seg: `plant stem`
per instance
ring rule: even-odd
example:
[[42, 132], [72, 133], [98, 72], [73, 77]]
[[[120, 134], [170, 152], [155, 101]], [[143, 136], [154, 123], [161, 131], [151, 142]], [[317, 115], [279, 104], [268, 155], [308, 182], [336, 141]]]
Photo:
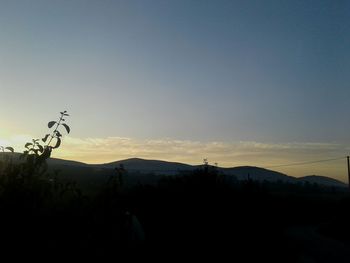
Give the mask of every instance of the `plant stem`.
[[53, 138], [55, 138], [54, 135], [58, 128], [63, 118], [63, 114], [61, 114], [61, 116], [59, 120], [56, 124], [55, 130], [53, 131], [50, 139], [46, 146], [49, 146]]

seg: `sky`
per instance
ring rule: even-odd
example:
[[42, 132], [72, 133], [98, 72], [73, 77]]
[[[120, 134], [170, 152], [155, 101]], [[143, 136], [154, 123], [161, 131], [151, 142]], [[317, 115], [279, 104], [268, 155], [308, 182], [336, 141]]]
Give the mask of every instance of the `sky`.
[[[347, 110], [350, 97], [349, 81], [350, 55], [350, 1], [283, 1], [205, 1], [193, 0], [163, 1], [53, 0], [12, 1], [0, 0], [0, 146], [12, 145], [19, 151], [23, 151], [23, 144], [31, 138], [40, 138], [47, 133], [47, 122], [58, 117], [59, 111], [66, 110], [72, 115], [66, 120], [73, 130], [53, 156], [93, 163], [107, 162], [132, 157], [177, 161], [198, 164], [205, 158], [222, 166], [252, 165], [266, 167], [281, 164], [336, 158], [348, 155], [350, 151], [350, 124]], [[313, 165], [284, 167], [277, 170], [296, 176], [320, 174], [346, 181], [346, 168], [344, 160]]]

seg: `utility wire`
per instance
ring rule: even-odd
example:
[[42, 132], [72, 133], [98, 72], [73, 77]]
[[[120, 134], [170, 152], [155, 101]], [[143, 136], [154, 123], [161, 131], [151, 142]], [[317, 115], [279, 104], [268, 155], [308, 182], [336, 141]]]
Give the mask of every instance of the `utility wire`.
[[283, 167], [292, 166], [303, 165], [317, 163], [333, 161], [337, 160], [346, 159], [346, 157], [338, 157], [340, 158], [327, 159], [312, 161], [296, 163], [292, 163], [288, 164], [277, 165], [265, 167], [263, 167], [267, 169], [272, 168]]
[[[284, 164], [269, 166], [258, 166], [265, 169], [266, 169], [282, 167], [296, 166], [303, 165], [318, 163], [340, 160], [348, 158], [344, 156], [342, 157], [334, 158], [330, 159], [326, 159], [311, 161], [295, 163]], [[144, 170], [142, 171], [157, 172], [177, 172], [181, 171], [181, 169], [171, 170], [173, 169], [167, 170], [169, 169], [156, 169], [158, 170], [151, 169], [133, 168], [129, 168], [128, 171], [139, 171]], [[190, 169], [183, 169], [183, 171], [189, 171], [192, 169], [188, 168]], [[195, 165], [195, 167], [199, 167], [203, 165]]]

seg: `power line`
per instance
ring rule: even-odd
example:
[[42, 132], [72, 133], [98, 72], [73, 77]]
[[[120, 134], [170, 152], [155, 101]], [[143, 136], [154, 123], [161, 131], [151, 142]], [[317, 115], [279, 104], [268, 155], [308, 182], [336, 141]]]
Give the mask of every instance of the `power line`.
[[308, 164], [319, 163], [333, 161], [337, 160], [346, 159], [346, 157], [338, 157], [340, 158], [327, 159], [312, 161], [296, 163], [284, 164], [271, 166], [265, 167], [263, 167], [267, 169], [271, 168], [284, 167], [291, 166], [304, 165]]
[[[344, 156], [342, 157], [334, 158], [330, 159], [326, 159], [310, 161], [305, 162], [293, 163], [284, 164], [269, 166], [258, 166], [265, 169], [266, 169], [282, 167], [296, 166], [303, 165], [318, 163], [327, 162], [345, 159], [348, 157]], [[139, 171], [158, 172], [172, 172], [187, 171], [191, 171], [192, 166], [191, 168], [183, 169], [154, 169], [150, 168], [146, 169], [138, 168], [130, 168], [126, 170], [133, 171]], [[203, 165], [195, 165], [192, 167], [197, 168], [198, 168], [202, 166]]]

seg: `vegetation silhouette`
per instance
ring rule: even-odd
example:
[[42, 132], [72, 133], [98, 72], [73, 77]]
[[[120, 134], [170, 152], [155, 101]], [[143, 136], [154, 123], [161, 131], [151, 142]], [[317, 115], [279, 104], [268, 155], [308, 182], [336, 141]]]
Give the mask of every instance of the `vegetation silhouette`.
[[157, 184], [138, 184], [130, 188], [125, 187], [125, 181], [130, 175], [123, 165], [116, 166], [114, 172], [96, 192], [89, 193], [73, 180], [64, 180], [57, 174], [52, 174], [48, 168], [47, 161], [52, 151], [61, 147], [63, 128], [68, 134], [70, 130], [64, 119], [69, 115], [64, 110], [58, 120], [49, 122], [48, 127], [52, 129], [52, 133], [46, 135], [40, 140], [35, 139], [25, 145], [26, 149], [20, 159], [15, 157], [14, 149], [10, 147], [0, 147], [0, 198], [2, 253], [14, 255], [20, 251], [28, 255], [46, 254], [63, 256], [74, 255], [100, 259], [111, 257], [118, 259], [124, 256], [140, 256], [144, 259], [160, 259], [164, 261], [171, 259], [208, 259], [211, 255], [217, 260], [225, 257], [238, 262], [263, 262], [349, 262], [349, 217], [347, 212], [350, 202], [349, 193], [309, 183], [294, 184], [281, 181], [273, 182], [252, 180], [250, 176], [240, 181], [231, 175], [226, 175], [215, 166], [209, 165], [207, 159], [197, 170], [183, 172], [173, 176], [159, 176]]

